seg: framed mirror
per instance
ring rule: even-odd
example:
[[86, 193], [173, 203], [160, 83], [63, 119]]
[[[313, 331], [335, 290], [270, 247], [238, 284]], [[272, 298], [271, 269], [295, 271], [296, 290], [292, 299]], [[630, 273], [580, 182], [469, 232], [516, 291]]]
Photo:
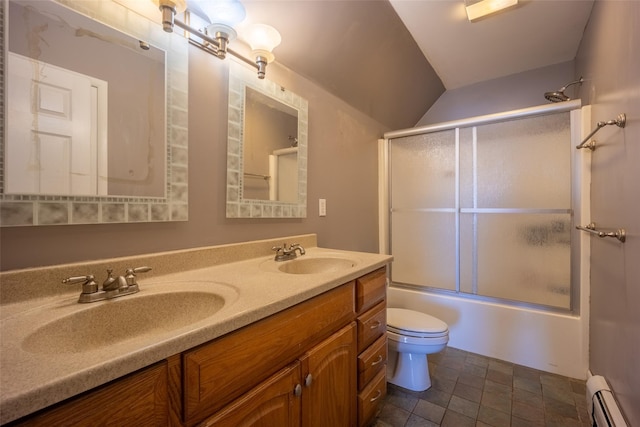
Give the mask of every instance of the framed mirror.
[[159, 19], [155, 22], [124, 6], [123, 0], [46, 0], [3, 0], [2, 26], [4, 79], [2, 85], [3, 138], [0, 144], [0, 225], [7, 226], [80, 224], [166, 221], [183, 221], [188, 219], [188, 111], [188, 46], [186, 38], [163, 32]]
[[307, 210], [308, 101], [267, 79], [260, 80], [255, 77], [255, 71], [237, 63], [230, 62], [229, 81], [227, 170], [227, 193], [226, 218], [305, 218]]

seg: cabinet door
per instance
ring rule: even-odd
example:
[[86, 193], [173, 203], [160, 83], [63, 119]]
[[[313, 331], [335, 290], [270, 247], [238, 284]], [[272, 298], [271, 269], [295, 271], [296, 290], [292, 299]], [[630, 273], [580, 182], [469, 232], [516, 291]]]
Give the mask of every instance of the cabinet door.
[[300, 390], [300, 362], [296, 362], [285, 368], [217, 413], [212, 417], [200, 424], [199, 427], [211, 426], [224, 427], [297, 427], [300, 423], [300, 392], [295, 392], [297, 386]]
[[167, 362], [161, 362], [157, 364], [95, 389], [27, 419], [16, 423], [15, 426], [72, 426], [77, 427], [116, 426], [168, 426], [167, 377]]
[[302, 427], [315, 426], [321, 427], [334, 426], [355, 426], [357, 414], [355, 409], [357, 408], [356, 391], [357, 356], [356, 349], [356, 327], [354, 322], [336, 333], [312, 349], [301, 359], [303, 376], [302, 411]]

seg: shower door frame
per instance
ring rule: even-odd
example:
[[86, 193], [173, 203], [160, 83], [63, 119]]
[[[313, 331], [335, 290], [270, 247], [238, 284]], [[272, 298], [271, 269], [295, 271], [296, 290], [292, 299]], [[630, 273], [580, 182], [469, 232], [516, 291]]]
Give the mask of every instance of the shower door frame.
[[[586, 150], [574, 150], [570, 156], [571, 166], [571, 227], [570, 308], [566, 308], [481, 295], [476, 293], [461, 292], [459, 266], [459, 225], [456, 224], [456, 291], [425, 286], [391, 283], [392, 286], [401, 287], [428, 292], [448, 294], [458, 297], [567, 314], [578, 316], [585, 302], [580, 299], [588, 290], [588, 280], [589, 240], [573, 226], [589, 222], [590, 159], [591, 153]], [[570, 129], [572, 149], [589, 130], [590, 106], [581, 107], [581, 100], [574, 100], [561, 103], [546, 105], [499, 113], [384, 133], [384, 139], [379, 140], [379, 219], [380, 253], [391, 254], [391, 218], [392, 210], [390, 193], [391, 181], [389, 158], [390, 145], [389, 140], [404, 137], [451, 130], [466, 128], [518, 119], [566, 112], [570, 112]], [[462, 212], [458, 209], [457, 216]]]

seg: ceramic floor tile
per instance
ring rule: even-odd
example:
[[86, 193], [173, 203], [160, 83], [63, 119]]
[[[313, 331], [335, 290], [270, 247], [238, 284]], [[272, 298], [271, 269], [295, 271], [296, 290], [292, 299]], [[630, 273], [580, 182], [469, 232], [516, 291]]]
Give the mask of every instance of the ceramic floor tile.
[[443, 426], [464, 427], [468, 426], [483, 427], [589, 427], [585, 395], [585, 382], [448, 347], [441, 352], [428, 357], [433, 387], [423, 392], [407, 390], [390, 384], [384, 406], [373, 427], [424, 427]]

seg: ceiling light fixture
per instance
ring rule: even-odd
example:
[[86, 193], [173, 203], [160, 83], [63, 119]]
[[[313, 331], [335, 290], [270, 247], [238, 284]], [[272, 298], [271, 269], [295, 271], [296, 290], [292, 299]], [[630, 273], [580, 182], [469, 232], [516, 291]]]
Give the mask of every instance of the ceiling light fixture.
[[465, 0], [465, 6], [468, 18], [471, 23], [479, 19], [518, 4], [518, 0]]
[[[162, 23], [164, 31], [173, 32], [174, 26], [178, 26], [190, 34], [202, 40], [202, 42], [190, 38], [190, 42], [202, 48], [220, 59], [225, 59], [227, 52], [255, 67], [258, 72], [258, 79], [264, 79], [267, 64], [275, 59], [272, 51], [281, 41], [281, 37], [276, 29], [265, 24], [256, 24], [250, 28], [245, 38], [250, 43], [255, 62], [228, 48], [228, 43], [238, 37], [234, 27], [245, 19], [246, 13], [242, 3], [237, 0], [215, 0], [201, 1], [189, 0], [189, 8], [185, 0], [151, 0], [157, 5], [162, 13]], [[200, 30], [175, 18], [175, 15], [188, 11], [209, 22], [204, 29]]]

